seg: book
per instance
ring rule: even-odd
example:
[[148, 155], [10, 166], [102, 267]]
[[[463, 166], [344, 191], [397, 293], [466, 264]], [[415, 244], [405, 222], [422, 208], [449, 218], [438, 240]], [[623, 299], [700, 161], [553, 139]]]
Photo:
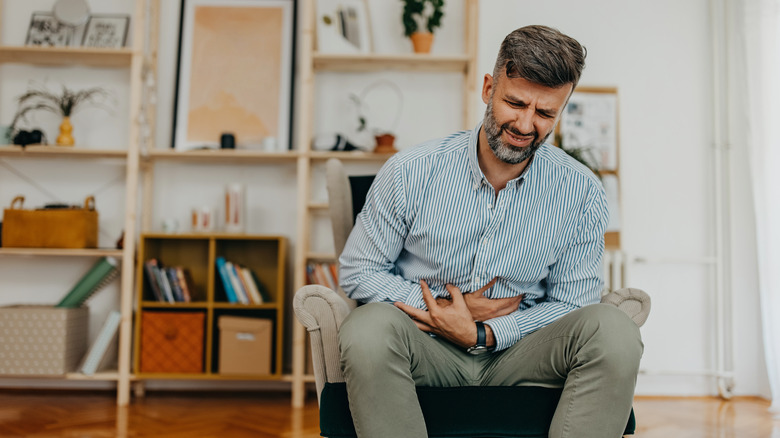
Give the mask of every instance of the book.
[[154, 272], [156, 276], [159, 286], [163, 295], [165, 300], [162, 302], [175, 303], [175, 301], [172, 290], [166, 275], [165, 276], [164, 267], [159, 261], [158, 263], [154, 268]]
[[60, 308], [78, 308], [96, 292], [105, 286], [117, 276], [118, 272], [118, 260], [113, 257], [107, 256], [102, 258], [84, 275], [80, 279], [56, 306]]
[[178, 265], [175, 270], [180, 288], [182, 293], [184, 303], [185, 302], [192, 302], [192, 296], [190, 292], [190, 285], [188, 281], [187, 275], [185, 273], [186, 269]]
[[226, 262], [224, 257], [220, 256], [216, 258], [217, 270], [223, 286], [228, 302], [233, 303], [237, 303], [238, 299], [236, 294], [232, 287], [229, 275], [226, 266]]
[[249, 304], [249, 300], [248, 295], [244, 289], [242, 285], [238, 276], [236, 268], [233, 263], [228, 261], [226, 262], [226, 266], [230, 280], [239, 302], [242, 304]]
[[168, 282], [170, 285], [173, 296], [176, 302], [184, 302], [183, 292], [182, 291], [175, 268], [171, 267], [167, 267], [163, 270], [167, 278]]
[[250, 296], [252, 300], [255, 304], [263, 304], [263, 299], [259, 292], [259, 290], [253, 278], [249, 269], [245, 267], [241, 267], [239, 272], [244, 283], [247, 287]]
[[120, 311], [112, 310], [106, 319], [97, 337], [86, 353], [80, 369], [83, 374], [88, 375], [93, 375], [107, 358], [106, 353], [111, 343], [115, 340], [121, 318]]
[[157, 277], [154, 271], [156, 267], [157, 263], [156, 259], [149, 259], [144, 264], [144, 278], [147, 285], [148, 289], [152, 291], [155, 299], [160, 302], [164, 302], [165, 300], [160, 289], [158, 284]]

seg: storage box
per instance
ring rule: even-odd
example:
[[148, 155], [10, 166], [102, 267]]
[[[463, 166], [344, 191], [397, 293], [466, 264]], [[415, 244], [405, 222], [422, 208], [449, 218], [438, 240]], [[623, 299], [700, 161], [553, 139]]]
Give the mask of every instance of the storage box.
[[16, 305], [0, 307], [0, 375], [61, 375], [75, 370], [86, 351], [87, 345], [89, 312], [87, 307], [75, 308], [58, 308], [42, 305]]
[[10, 208], [4, 210], [2, 233], [2, 246], [7, 247], [44, 248], [96, 248], [98, 243], [98, 214], [95, 208], [93, 196], [88, 197], [83, 208], [42, 209], [26, 210], [22, 208], [24, 197], [18, 195], [12, 202]]
[[144, 311], [141, 316], [140, 371], [150, 373], [203, 373], [204, 339], [204, 326], [205, 314], [201, 312], [160, 312]]
[[273, 324], [271, 320], [245, 317], [219, 316], [220, 342], [219, 369], [220, 374], [271, 374], [272, 338]]

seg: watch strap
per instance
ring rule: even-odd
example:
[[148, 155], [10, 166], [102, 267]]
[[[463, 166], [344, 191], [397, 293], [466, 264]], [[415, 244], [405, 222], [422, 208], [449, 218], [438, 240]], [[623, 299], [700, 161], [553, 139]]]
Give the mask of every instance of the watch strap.
[[475, 323], [477, 328], [477, 341], [475, 346], [478, 347], [485, 347], [486, 345], [486, 331], [484, 323], [480, 321], [476, 321]]

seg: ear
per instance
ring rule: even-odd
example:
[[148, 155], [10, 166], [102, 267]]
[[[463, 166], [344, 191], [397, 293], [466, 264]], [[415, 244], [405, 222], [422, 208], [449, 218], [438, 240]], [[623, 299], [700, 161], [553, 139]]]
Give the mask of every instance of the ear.
[[483, 103], [487, 104], [491, 97], [491, 93], [494, 83], [493, 77], [489, 74], [485, 74], [483, 81], [482, 97]]

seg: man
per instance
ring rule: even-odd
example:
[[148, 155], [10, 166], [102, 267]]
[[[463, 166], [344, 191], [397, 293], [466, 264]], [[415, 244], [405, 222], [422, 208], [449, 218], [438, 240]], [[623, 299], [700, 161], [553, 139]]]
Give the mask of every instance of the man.
[[426, 437], [426, 430], [414, 386], [495, 386], [536, 385], [564, 388], [550, 430], [550, 437], [621, 437], [630, 411], [642, 347], [637, 325], [616, 307], [597, 303], [603, 284], [600, 274], [608, 212], [604, 191], [597, 177], [558, 148], [544, 143], [554, 129], [584, 67], [585, 50], [576, 40], [544, 26], [529, 26], [514, 31], [504, 39], [492, 74], [484, 77], [482, 97], [487, 106], [483, 122], [474, 129], [420, 145], [391, 157], [377, 176], [340, 259], [342, 287], [350, 297], [367, 304], [352, 311], [340, 329], [341, 362], [355, 426], [359, 437]]

